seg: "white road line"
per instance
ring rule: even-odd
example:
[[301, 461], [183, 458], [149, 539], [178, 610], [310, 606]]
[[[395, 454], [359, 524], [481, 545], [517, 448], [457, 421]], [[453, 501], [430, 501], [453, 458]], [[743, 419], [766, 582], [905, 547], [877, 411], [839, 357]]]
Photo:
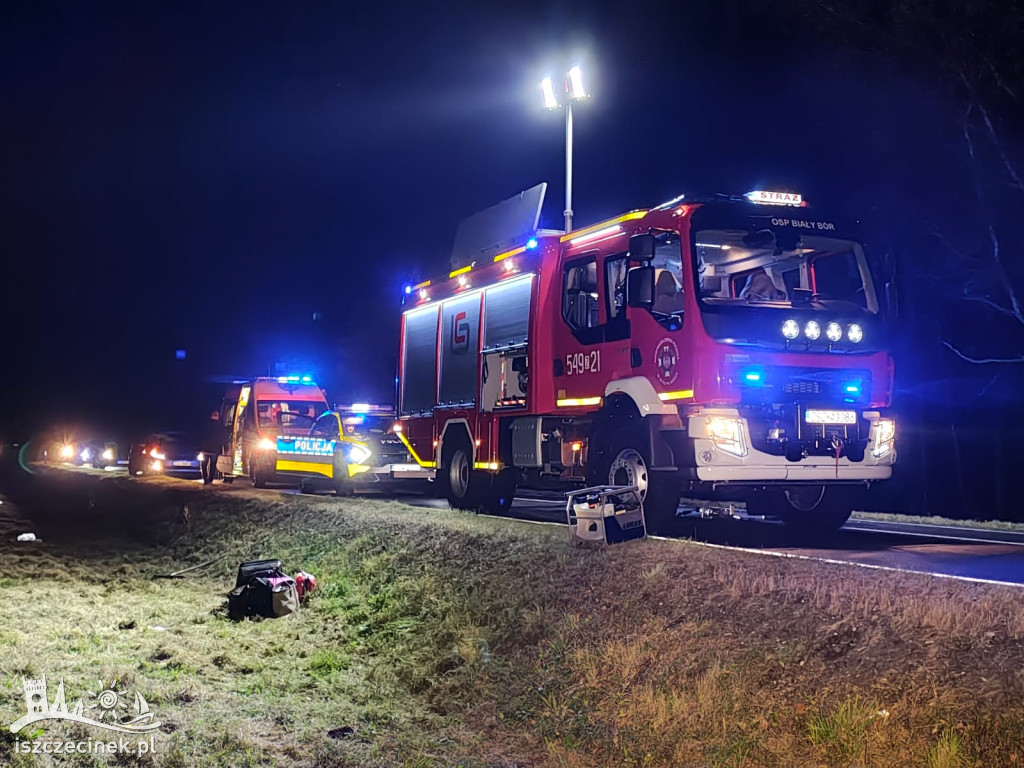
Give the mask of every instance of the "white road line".
[[1024, 584], [1019, 583], [964, 576], [920, 570], [907, 569], [895, 567], [844, 560], [750, 548], [737, 547], [690, 540], [668, 538], [659, 536], [648, 536], [652, 539], [673, 542], [688, 541], [693, 544], [706, 547], [731, 551], [764, 555], [782, 558], [818, 562], [909, 574], [927, 575], [939, 578], [978, 583], [1024, 588]]
[[986, 538], [963, 536], [946, 535], [934, 533], [914, 532], [889, 529], [875, 529], [858, 526], [852, 527], [847, 527], [842, 530], [853, 532], [862, 532], [892, 535], [896, 536], [900, 535], [939, 539], [964, 542], [994, 544], [1000, 544], [1024, 547], [1024, 541], [1010, 541]]

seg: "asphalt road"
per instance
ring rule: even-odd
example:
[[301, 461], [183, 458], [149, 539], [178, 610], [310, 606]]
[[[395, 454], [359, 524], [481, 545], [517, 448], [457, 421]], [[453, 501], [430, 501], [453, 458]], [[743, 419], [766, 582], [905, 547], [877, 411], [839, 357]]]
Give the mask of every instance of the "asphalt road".
[[[779, 523], [756, 519], [704, 518], [684, 504], [671, 538], [685, 538], [709, 546], [727, 547], [762, 553], [766, 556], [793, 557], [879, 569], [919, 572], [942, 577], [1024, 585], [1024, 534], [996, 530], [881, 522], [853, 519], [841, 530], [823, 539], [808, 541]], [[566, 524], [565, 500], [561, 494], [523, 490], [519, 492], [509, 516], [541, 523]], [[429, 508], [447, 508], [446, 502], [423, 493], [385, 492], [365, 491], [368, 498], [385, 496], [414, 506]], [[290, 488], [273, 488], [262, 491], [269, 494], [298, 493]], [[240, 481], [232, 487], [253, 490], [247, 482]]]

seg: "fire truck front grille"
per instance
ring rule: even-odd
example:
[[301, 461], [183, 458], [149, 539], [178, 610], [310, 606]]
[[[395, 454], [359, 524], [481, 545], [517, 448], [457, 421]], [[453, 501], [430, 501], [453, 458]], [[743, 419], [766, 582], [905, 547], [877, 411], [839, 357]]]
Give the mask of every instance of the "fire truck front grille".
[[813, 381], [793, 379], [784, 382], [783, 387], [783, 392], [787, 394], [821, 394], [822, 389], [821, 382]]
[[854, 424], [806, 424], [803, 418], [806, 407], [796, 402], [783, 404], [742, 407], [741, 412], [747, 419], [752, 448], [773, 455], [784, 456], [796, 462], [806, 456], [834, 456], [838, 445], [842, 456], [858, 461], [863, 460], [870, 424], [861, 417]]

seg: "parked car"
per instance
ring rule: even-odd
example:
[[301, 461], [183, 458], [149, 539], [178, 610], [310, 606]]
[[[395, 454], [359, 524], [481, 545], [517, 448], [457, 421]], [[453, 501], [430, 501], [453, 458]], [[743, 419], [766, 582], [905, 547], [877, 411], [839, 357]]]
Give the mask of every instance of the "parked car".
[[128, 461], [128, 473], [130, 477], [160, 474], [199, 476], [201, 471], [201, 462], [198, 441], [187, 433], [175, 431], [164, 431], [150, 434], [146, 439], [132, 444], [129, 450]]

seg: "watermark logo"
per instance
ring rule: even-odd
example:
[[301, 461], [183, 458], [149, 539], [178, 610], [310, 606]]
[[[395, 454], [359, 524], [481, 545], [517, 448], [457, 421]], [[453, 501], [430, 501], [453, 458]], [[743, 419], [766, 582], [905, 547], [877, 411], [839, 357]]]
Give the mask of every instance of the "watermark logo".
[[159, 728], [161, 723], [155, 720], [147, 702], [140, 692], [121, 686], [116, 680], [108, 686], [99, 681], [95, 692], [89, 691], [85, 702], [80, 697], [69, 711], [66, 701], [64, 683], [62, 678], [52, 702], [48, 701], [46, 675], [39, 679], [22, 679], [26, 714], [9, 726], [11, 733], [18, 733], [28, 725], [45, 720], [66, 720], [127, 734], [147, 734]]

